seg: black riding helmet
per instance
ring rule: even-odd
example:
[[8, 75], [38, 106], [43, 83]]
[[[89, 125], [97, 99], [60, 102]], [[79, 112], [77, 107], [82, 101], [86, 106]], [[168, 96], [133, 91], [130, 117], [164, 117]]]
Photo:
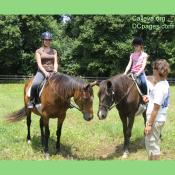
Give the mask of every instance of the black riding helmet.
[[135, 40], [132, 41], [132, 44], [133, 46], [138, 45], [143, 45], [143, 43], [144, 43], [142, 38], [141, 37], [137, 37], [133, 39]]
[[41, 36], [42, 40], [47, 39], [48, 40], [52, 40], [52, 34], [49, 32], [47, 31], [41, 34], [43, 35]]

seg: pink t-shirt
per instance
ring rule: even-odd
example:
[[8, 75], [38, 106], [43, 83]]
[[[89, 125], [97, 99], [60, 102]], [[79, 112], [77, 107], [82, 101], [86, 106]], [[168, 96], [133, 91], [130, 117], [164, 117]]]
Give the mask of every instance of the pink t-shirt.
[[144, 59], [147, 59], [148, 56], [147, 53], [143, 52], [135, 52], [131, 54], [130, 57], [132, 60], [131, 72], [133, 73], [137, 73], [141, 70], [143, 63]]

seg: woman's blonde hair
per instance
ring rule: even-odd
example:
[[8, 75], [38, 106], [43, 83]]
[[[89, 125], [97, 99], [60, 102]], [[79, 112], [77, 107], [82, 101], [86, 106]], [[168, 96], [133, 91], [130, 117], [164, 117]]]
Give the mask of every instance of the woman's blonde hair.
[[168, 62], [164, 59], [157, 59], [157, 60], [153, 62], [153, 69], [157, 70], [160, 76], [160, 77], [164, 78], [168, 78], [167, 77], [170, 71], [170, 67]]

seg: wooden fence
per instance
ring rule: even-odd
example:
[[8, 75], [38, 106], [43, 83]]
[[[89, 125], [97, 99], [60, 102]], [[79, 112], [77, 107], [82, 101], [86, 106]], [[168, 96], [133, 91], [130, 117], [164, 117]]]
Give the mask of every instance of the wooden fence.
[[[22, 82], [21, 83], [32, 77], [33, 76], [21, 75], [0, 75], [0, 83], [18, 83]], [[89, 81], [102, 80], [104, 80], [110, 77], [82, 77], [80, 78], [85, 79]], [[175, 85], [175, 78], [171, 77], [172, 78], [168, 78], [168, 80], [171, 85]]]

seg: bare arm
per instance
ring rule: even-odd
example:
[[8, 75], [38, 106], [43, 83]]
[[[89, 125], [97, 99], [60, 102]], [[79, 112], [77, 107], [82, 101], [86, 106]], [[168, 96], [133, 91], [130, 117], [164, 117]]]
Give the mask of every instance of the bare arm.
[[55, 51], [54, 54], [54, 71], [57, 72], [58, 70], [58, 60], [57, 51]]
[[132, 59], [130, 55], [130, 59], [128, 64], [125, 70], [124, 74], [127, 74], [128, 72], [131, 68], [132, 63]]
[[150, 134], [151, 130], [152, 130], [152, 126], [155, 120], [157, 115], [160, 108], [160, 105], [154, 103], [153, 111], [152, 111], [150, 119], [149, 119], [145, 128], [145, 133], [146, 135]]

